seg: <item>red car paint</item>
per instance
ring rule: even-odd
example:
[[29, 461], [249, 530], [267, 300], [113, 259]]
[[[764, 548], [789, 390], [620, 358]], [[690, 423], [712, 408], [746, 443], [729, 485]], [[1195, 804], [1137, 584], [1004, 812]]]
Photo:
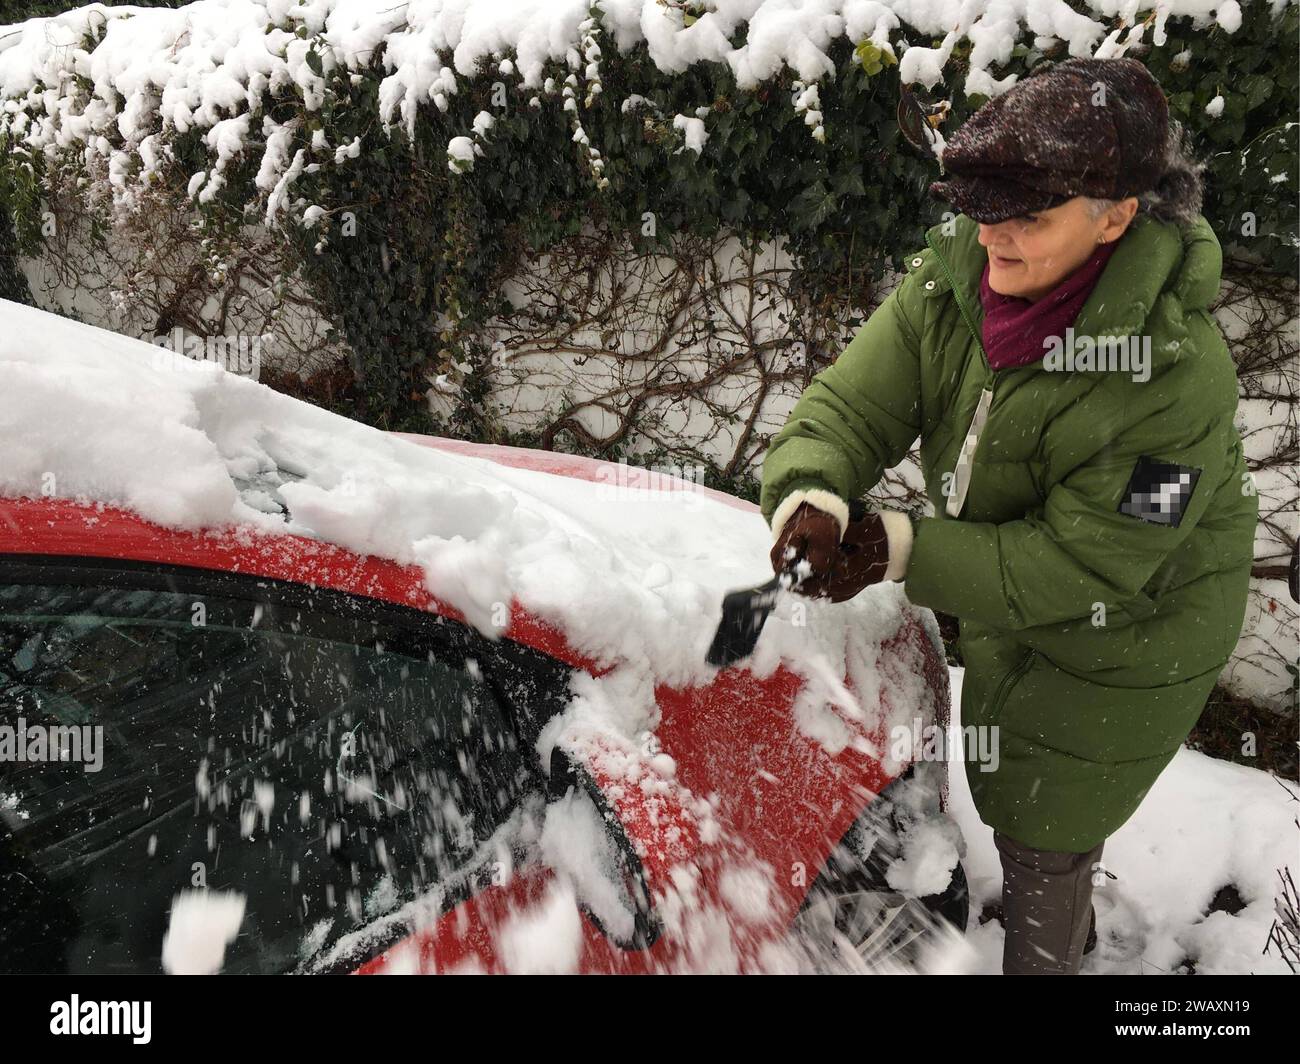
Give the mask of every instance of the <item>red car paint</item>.
[[[632, 751], [598, 744], [568, 751], [594, 781], [639, 859], [647, 887], [659, 910], [676, 909], [664, 934], [648, 949], [623, 949], [586, 918], [575, 970], [608, 973], [695, 969], [701, 962], [691, 935], [680, 934], [696, 913], [727, 913], [737, 908], [724, 880], [738, 860], [760, 870], [771, 888], [766, 908], [729, 920], [737, 968], [761, 969], [763, 948], [782, 935], [834, 846], [889, 779], [874, 759], [849, 745], [836, 756], [802, 734], [793, 721], [793, 702], [802, 681], [784, 667], [762, 678], [740, 665], [722, 671], [707, 685], [683, 689], [656, 687], [661, 722], [655, 733], [660, 749], [674, 761], [672, 771], [654, 772]], [[239, 528], [191, 532], [162, 529], [125, 510], [52, 499], [0, 499], [0, 553], [109, 558], [188, 566], [280, 579], [424, 609], [461, 621], [462, 614], [427, 591], [420, 568], [362, 555], [304, 537]], [[487, 889], [444, 914], [435, 925], [393, 946], [358, 970], [507, 971], [510, 958], [501, 956], [496, 929], [543, 904], [553, 877], [545, 870], [515, 875], [506, 885]], [[620, 475], [613, 463], [518, 449], [406, 436], [426, 446], [488, 459], [499, 464], [592, 481]], [[598, 664], [569, 646], [561, 632], [515, 605], [503, 635], [598, 676]], [[882, 650], [880, 662], [889, 663], [891, 651], [923, 656], [925, 677], [942, 711], [949, 699], [947, 666], [917, 617], [912, 617]], [[685, 891], [680, 879], [684, 867], [697, 876]], [[728, 505], [754, 510], [752, 504], [721, 495]], [[703, 836], [720, 828], [725, 844]], [[708, 799], [711, 809], [701, 818], [701, 799]], [[883, 735], [865, 736], [879, 747]]]

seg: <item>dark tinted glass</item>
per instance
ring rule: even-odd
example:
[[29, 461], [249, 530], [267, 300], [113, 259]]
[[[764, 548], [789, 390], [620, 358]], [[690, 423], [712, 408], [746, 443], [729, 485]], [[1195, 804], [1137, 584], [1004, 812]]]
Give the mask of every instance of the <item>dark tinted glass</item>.
[[[541, 685], [514, 661], [504, 675], [499, 651], [461, 626], [431, 618], [413, 625], [322, 610], [319, 602], [284, 604], [194, 592], [52, 583], [0, 584], [0, 733], [10, 736], [10, 754], [0, 766], [0, 971], [158, 972], [172, 900], [199, 885], [244, 896], [245, 915], [225, 956], [225, 972], [290, 971], [349, 932], [454, 873], [501, 823], [536, 779], [528, 734], [517, 711], [554, 694], [554, 676]], [[66, 728], [62, 745], [81, 759], [16, 760], [20, 738], [28, 755], [36, 729]]]

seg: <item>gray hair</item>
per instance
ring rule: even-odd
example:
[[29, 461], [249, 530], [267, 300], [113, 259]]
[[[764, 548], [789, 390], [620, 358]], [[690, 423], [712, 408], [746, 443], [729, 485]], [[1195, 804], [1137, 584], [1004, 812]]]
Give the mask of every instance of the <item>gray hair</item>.
[[[1194, 220], [1201, 211], [1204, 188], [1202, 174], [1207, 167], [1194, 159], [1191, 137], [1178, 121], [1170, 117], [1166, 140], [1164, 172], [1153, 188], [1138, 194], [1138, 213], [1148, 213], [1162, 221], [1185, 224]], [[1096, 218], [1121, 201], [1088, 197], [1088, 209], [1091, 217]]]

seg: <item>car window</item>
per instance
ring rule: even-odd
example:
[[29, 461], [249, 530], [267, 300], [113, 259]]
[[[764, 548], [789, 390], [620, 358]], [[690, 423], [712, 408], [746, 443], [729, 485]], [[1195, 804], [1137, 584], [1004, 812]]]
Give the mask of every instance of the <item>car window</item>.
[[24, 583], [0, 567], [0, 737], [9, 736], [9, 755], [0, 758], [0, 970], [116, 973], [158, 970], [173, 900], [190, 889], [239, 893], [245, 907], [237, 936], [225, 951], [225, 972], [274, 972], [294, 969], [344, 935], [450, 875], [498, 827], [537, 779], [530, 742], [542, 718], [559, 706], [562, 673], [542, 668], [518, 647], [507, 653], [461, 625], [415, 611], [370, 611], [338, 593], [305, 592], [294, 601], [271, 601], [261, 581], [253, 598], [247, 579], [219, 588], [173, 575], [164, 586], [144, 586], [144, 573], [90, 571]]

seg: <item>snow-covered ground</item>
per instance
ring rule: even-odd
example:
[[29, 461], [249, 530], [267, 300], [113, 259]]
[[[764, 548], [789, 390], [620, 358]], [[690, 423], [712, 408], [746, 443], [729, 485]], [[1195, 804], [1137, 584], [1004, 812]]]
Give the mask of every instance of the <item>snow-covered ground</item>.
[[[1099, 946], [1084, 959], [1080, 974], [1167, 974], [1190, 959], [1198, 974], [1288, 974], [1287, 967], [1274, 950], [1262, 956], [1273, 919], [1279, 869], [1289, 865], [1293, 875], [1300, 870], [1300, 832], [1295, 823], [1300, 805], [1287, 794], [1300, 795], [1294, 784], [1283, 785], [1268, 773], [1218, 760], [1183, 747], [1157, 781], [1132, 818], [1105, 843], [1101, 862], [1116, 877], [1093, 889]], [[1001, 870], [991, 828], [981, 823], [973, 806], [961, 763], [950, 765], [951, 809], [969, 846], [964, 863], [971, 889], [971, 917], [967, 940], [976, 950], [969, 971], [991, 975], [1000, 972], [1004, 937], [1001, 925], [993, 919], [981, 926], [977, 921], [985, 902], [1000, 903]], [[1222, 911], [1205, 916], [1218, 889], [1234, 885], [1246, 907], [1234, 915]], [[953, 721], [957, 721], [963, 669], [953, 668]]]

